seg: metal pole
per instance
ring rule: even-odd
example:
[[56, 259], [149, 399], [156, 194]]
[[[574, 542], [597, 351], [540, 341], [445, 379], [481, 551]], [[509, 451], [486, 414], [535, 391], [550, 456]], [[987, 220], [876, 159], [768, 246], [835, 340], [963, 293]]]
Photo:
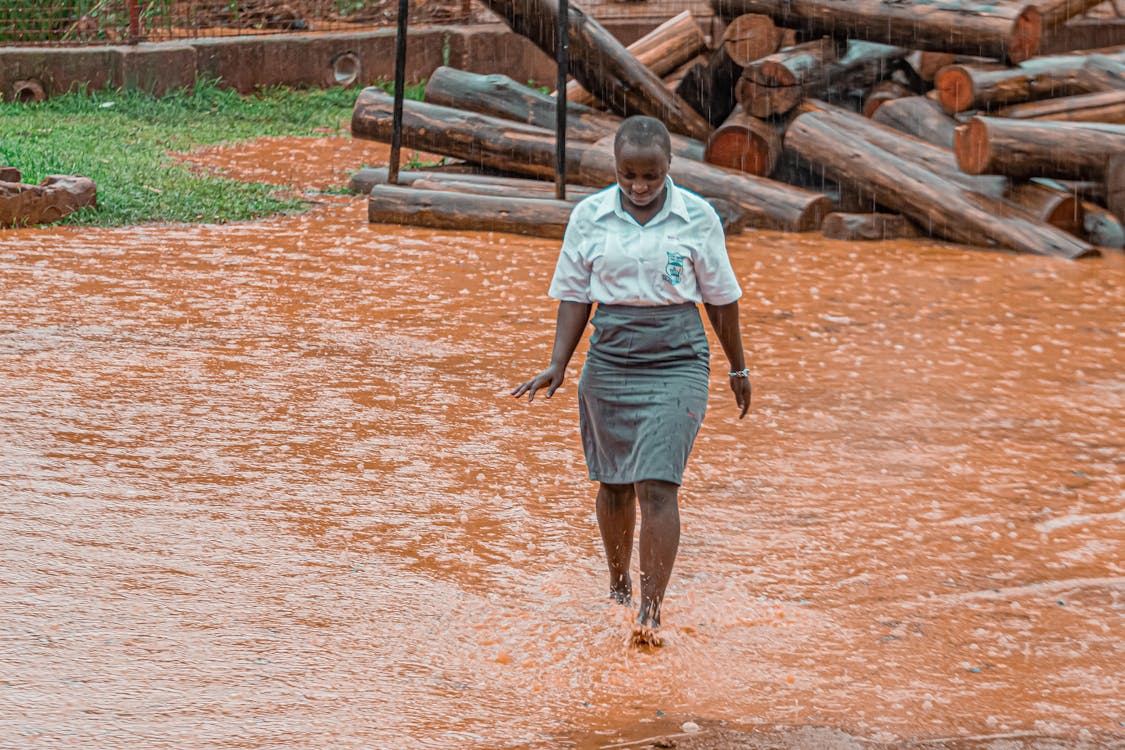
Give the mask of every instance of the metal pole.
[[405, 81], [406, 48], [407, 34], [407, 21], [409, 5], [409, 0], [399, 0], [397, 25], [392, 132], [392, 137], [388, 173], [388, 184], [398, 184], [402, 130], [403, 108]]
[[566, 198], [566, 151], [567, 105], [566, 89], [569, 63], [568, 54], [568, 29], [569, 11], [568, 0], [559, 0], [556, 59], [557, 65], [556, 100], [556, 197], [561, 200]]
[[141, 34], [140, 11], [140, 0], [129, 0], [128, 5], [129, 27], [129, 44], [137, 44], [140, 40]]

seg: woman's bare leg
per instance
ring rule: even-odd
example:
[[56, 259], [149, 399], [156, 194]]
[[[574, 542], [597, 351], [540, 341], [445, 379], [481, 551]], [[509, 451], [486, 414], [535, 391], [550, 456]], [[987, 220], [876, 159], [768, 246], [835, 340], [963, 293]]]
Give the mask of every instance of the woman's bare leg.
[[678, 509], [678, 485], [661, 480], [643, 480], [635, 484], [641, 512], [640, 553], [641, 601], [637, 624], [644, 628], [659, 629], [662, 603], [677, 553], [680, 533], [680, 523]]
[[629, 571], [636, 514], [636, 494], [633, 486], [601, 483], [597, 494], [596, 511], [610, 574], [610, 597], [620, 604], [632, 604], [632, 585]]

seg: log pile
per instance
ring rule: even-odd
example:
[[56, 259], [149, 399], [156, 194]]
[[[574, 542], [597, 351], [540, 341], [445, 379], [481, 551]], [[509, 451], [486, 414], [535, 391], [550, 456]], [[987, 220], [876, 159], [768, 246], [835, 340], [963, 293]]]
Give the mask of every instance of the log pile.
[[[679, 14], [627, 48], [572, 2], [569, 20], [573, 82], [567, 87], [567, 196], [559, 201], [554, 193], [556, 96], [501, 77], [440, 68], [426, 85], [425, 102], [405, 102], [402, 145], [461, 161], [460, 175], [401, 174], [399, 186], [367, 183], [371, 220], [560, 236], [573, 201], [615, 182], [611, 139], [622, 117], [642, 113], [661, 118], [673, 134], [672, 179], [717, 204], [730, 233], [745, 227], [804, 232], [817, 230], [848, 241], [925, 235], [975, 246], [1075, 259], [1125, 245], [1125, 45], [1058, 51], [1060, 39], [1083, 38], [1068, 31], [1099, 3], [1092, 0], [949, 0], [943, 3], [850, 0], [709, 0], [726, 27], [709, 41], [688, 13]], [[483, 0], [492, 10], [549, 54], [555, 54], [556, 0]], [[393, 99], [376, 88], [361, 91], [353, 112], [353, 136], [390, 142]]]

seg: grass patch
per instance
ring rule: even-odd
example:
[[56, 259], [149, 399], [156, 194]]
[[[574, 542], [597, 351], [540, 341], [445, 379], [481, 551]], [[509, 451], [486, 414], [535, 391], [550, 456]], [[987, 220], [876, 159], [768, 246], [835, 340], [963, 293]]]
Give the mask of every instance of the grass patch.
[[[167, 151], [184, 152], [196, 147], [268, 136], [303, 136], [345, 131], [358, 92], [354, 89], [296, 90], [277, 86], [246, 97], [210, 82], [200, 82], [192, 89], [159, 97], [136, 90], [107, 90], [71, 93], [34, 104], [0, 103], [0, 162], [20, 168], [25, 182], [36, 183], [49, 174], [82, 174], [97, 182], [99, 206], [71, 214], [63, 223], [103, 226], [117, 226], [149, 222], [240, 221], [303, 208], [304, 201], [275, 195], [277, 186], [242, 182], [217, 176], [197, 174], [168, 156]], [[406, 90], [406, 97], [421, 99], [422, 85]]]

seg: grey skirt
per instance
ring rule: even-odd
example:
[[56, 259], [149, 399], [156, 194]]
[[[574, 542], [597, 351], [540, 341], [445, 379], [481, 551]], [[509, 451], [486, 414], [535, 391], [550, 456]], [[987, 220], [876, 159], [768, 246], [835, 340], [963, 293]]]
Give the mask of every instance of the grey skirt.
[[578, 388], [580, 430], [589, 476], [592, 480], [614, 484], [629, 484], [642, 480], [662, 480], [681, 485], [684, 468], [705, 414], [708, 396], [709, 348], [697, 306], [689, 304], [649, 307], [598, 304], [593, 319], [594, 330]]

